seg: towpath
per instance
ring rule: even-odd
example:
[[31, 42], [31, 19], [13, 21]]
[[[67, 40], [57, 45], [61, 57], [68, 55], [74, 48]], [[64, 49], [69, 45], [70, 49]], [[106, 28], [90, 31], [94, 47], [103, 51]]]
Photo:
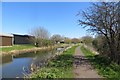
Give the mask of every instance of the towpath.
[[100, 74], [99, 76], [97, 72], [94, 68], [93, 68], [88, 59], [86, 58], [85, 57], [81, 50], [80, 51], [80, 46], [75, 49], [74, 60], [74, 65], [73, 63], [74, 68], [73, 73], [74, 71], [74, 77], [77, 78], [101, 78]]

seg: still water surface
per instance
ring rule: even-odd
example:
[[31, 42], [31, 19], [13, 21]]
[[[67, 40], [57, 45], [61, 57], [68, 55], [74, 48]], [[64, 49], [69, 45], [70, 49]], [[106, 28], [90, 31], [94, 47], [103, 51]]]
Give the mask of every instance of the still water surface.
[[4, 56], [2, 59], [2, 64], [0, 64], [0, 68], [2, 65], [2, 77], [5, 78], [13, 78], [18, 77], [22, 77], [25, 75], [22, 75], [26, 72], [23, 70], [23, 67], [29, 71], [31, 63], [32, 64], [33, 63], [42, 61], [51, 57], [55, 54], [53, 53], [56, 53], [56, 50], [47, 50], [45, 51], [33, 52], [21, 54], [15, 56], [11, 55]]

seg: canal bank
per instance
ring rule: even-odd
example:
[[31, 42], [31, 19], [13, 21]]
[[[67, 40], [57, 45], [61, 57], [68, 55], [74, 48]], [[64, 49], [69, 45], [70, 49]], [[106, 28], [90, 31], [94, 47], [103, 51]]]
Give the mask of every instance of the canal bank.
[[57, 45], [53, 46], [41, 47], [35, 47], [28, 49], [16, 50], [12, 50], [8, 52], [3, 52], [1, 49], [1, 54], [0, 55], [4, 56], [12, 54], [12, 55], [16, 55], [24, 53], [33, 52], [39, 51], [42, 50], [52, 49], [60, 47], [66, 47], [70, 45], [65, 44], [67, 45]]
[[45, 78], [73, 78], [73, 71], [72, 73], [73, 67], [73, 56], [75, 49], [78, 45], [73, 45], [75, 46], [68, 47], [65, 51], [61, 52], [62, 53], [58, 55], [54, 58], [50, 60], [49, 60], [47, 65], [39, 69], [36, 69], [38, 70], [34, 72], [30, 75], [26, 77], [28, 78], [38, 78], [36, 79]]

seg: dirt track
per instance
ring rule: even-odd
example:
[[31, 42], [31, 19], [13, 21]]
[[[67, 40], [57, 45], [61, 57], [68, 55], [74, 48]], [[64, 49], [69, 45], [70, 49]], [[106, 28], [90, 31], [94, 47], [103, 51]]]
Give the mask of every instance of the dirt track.
[[101, 76], [99, 76], [97, 72], [91, 65], [87, 58], [86, 59], [84, 55], [82, 52], [81, 53], [80, 46], [76, 48], [75, 51], [74, 58], [74, 62], [73, 67], [74, 65], [74, 72], [73, 70], [74, 74], [74, 77], [77, 78], [101, 78]]

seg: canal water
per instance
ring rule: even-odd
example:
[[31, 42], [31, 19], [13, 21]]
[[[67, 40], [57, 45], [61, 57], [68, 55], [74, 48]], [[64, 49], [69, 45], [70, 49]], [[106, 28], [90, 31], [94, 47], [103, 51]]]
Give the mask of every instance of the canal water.
[[56, 50], [42, 50], [44, 51], [35, 52], [25, 53], [13, 56], [14, 55], [9, 55], [2, 57], [2, 64], [0, 64], [0, 67], [2, 67], [2, 77], [5, 78], [12, 78], [21, 77], [19, 78], [23, 77], [26, 72], [28, 72], [29, 74], [30, 65], [33, 63], [39, 62], [40, 64], [40, 62], [45, 60], [53, 56], [56, 52]]

